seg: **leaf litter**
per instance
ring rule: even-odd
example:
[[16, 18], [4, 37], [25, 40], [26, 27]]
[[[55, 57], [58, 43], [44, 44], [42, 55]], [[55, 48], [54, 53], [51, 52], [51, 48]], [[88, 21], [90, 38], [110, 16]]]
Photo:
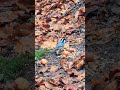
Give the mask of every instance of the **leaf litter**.
[[[50, 53], [50, 52], [44, 56], [42, 60], [41, 59], [36, 61], [36, 73], [35, 71], [36, 79], [36, 90], [40, 89], [41, 90], [64, 90], [62, 89], [69, 90], [85, 90], [85, 84], [84, 86], [85, 80], [85, 75], [82, 73], [85, 73], [85, 70], [80, 67], [84, 67], [85, 47], [85, 34], [84, 30], [81, 29], [85, 29], [85, 18], [83, 14], [85, 12], [84, 7], [85, 7], [84, 2], [84, 0], [46, 0], [42, 1], [36, 0], [35, 6], [36, 12], [35, 19], [36, 17], [35, 24], [35, 32], [39, 32], [34, 35], [36, 35], [35, 42], [36, 47], [40, 47], [35, 49], [37, 50], [45, 48], [52, 50], [60, 40], [61, 39], [65, 37], [67, 38], [67, 41], [63, 49], [53, 54]], [[46, 61], [45, 61], [44, 66], [42, 63], [38, 63], [42, 61], [42, 62], [45, 60], [47, 60], [47, 64]], [[40, 82], [39, 80], [40, 78]]]

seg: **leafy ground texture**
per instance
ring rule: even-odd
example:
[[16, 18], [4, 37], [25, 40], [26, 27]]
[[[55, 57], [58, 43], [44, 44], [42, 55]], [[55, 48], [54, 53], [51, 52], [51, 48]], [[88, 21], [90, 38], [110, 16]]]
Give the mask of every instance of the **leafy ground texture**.
[[[24, 90], [29, 88], [30, 85], [31, 87], [31, 82], [34, 83], [34, 78], [33, 80], [34, 74], [34, 52], [35, 44], [34, 41], [34, 16], [32, 19], [32, 17], [34, 14], [34, 0], [0, 0], [0, 40], [0, 90]], [[32, 52], [32, 56], [28, 53], [31, 52]], [[33, 79], [30, 79], [31, 78]]]
[[[85, 54], [84, 56], [85, 48], [85, 18], [84, 14], [85, 12], [85, 8], [84, 1], [82, 0], [45, 0], [39, 1], [41, 0], [36, 0], [35, 3], [35, 43], [36, 53], [36, 57], [39, 57], [35, 63], [35, 80], [36, 82], [35, 89], [38, 90], [85, 90], [85, 75], [84, 64]], [[63, 49], [54, 53], [51, 53], [50, 50], [54, 49], [57, 43], [64, 37], [66, 38], [66, 43]], [[40, 51], [44, 49], [48, 49], [49, 50], [47, 54], [45, 54], [42, 58], [37, 54], [41, 54], [41, 53], [37, 51]], [[44, 53], [43, 50], [42, 53]]]
[[[95, 57], [92, 59], [91, 57], [91, 60], [88, 60], [85, 66], [86, 72], [86, 88], [89, 90], [119, 90], [120, 88], [120, 82], [119, 84], [120, 78], [120, 56], [119, 58], [120, 52], [120, 48], [119, 50], [120, 44], [120, 33], [119, 29], [120, 25], [120, 18], [119, 20], [120, 13], [118, 9], [119, 8], [120, 10], [120, 1], [116, 0], [98, 0], [100, 1], [92, 0], [86, 0], [86, 22], [86, 34], [85, 32], [86, 41], [85, 46], [86, 44], [86, 50], [89, 50], [87, 51], [92, 52], [92, 57]], [[87, 57], [87, 52], [86, 55]], [[91, 61], [93, 62], [90, 62]]]

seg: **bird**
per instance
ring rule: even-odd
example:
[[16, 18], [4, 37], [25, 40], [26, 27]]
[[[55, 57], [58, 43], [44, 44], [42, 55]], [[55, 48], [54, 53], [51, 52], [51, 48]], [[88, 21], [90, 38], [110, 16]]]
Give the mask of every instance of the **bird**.
[[55, 50], [59, 50], [63, 48], [66, 42], [66, 39], [64, 38], [63, 37], [60, 41], [60, 43], [59, 41], [55, 48], [51, 51], [53, 53], [57, 51]]

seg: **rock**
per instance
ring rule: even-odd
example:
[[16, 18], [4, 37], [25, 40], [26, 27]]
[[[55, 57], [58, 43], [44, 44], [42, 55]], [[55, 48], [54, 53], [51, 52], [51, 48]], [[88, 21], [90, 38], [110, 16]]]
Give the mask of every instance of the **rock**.
[[29, 85], [28, 81], [24, 78], [22, 77], [17, 78], [15, 81], [16, 86], [17, 85], [18, 90], [28, 90]]

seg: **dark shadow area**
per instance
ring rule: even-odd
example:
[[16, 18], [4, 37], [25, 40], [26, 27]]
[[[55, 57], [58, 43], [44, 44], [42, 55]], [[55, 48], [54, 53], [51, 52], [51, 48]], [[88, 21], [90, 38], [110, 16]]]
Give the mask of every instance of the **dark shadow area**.
[[116, 0], [94, 0], [88, 1], [90, 0], [86, 0], [86, 21], [85, 38], [86, 36], [85, 42], [86, 56], [86, 66], [85, 64], [86, 70], [86, 90], [119, 90], [120, 88], [119, 82], [120, 80], [120, 74], [119, 76], [120, 70], [120, 59], [119, 54], [120, 56], [120, 29], [119, 31], [120, 25], [120, 13], [119, 8], [120, 10], [120, 1]]
[[35, 9], [34, 0], [1, 0], [0, 3], [0, 90], [27, 90], [29, 89], [34, 90], [34, 83], [35, 83], [34, 79], [35, 71], [34, 67], [35, 63], [34, 57], [35, 53], [35, 34], [34, 25], [35, 19], [34, 21]]

